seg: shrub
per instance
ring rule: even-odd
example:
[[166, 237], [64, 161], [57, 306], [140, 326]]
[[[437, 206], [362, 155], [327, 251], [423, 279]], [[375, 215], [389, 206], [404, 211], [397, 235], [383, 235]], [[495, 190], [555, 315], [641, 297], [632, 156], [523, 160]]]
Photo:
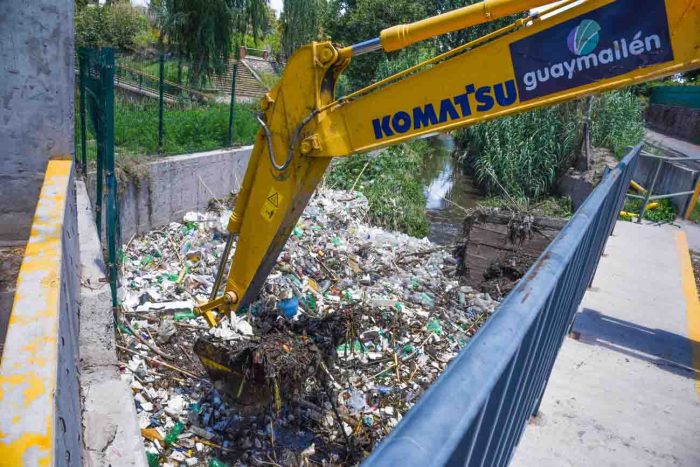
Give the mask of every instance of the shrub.
[[76, 12], [75, 19], [75, 34], [77, 46], [94, 47], [113, 47], [120, 50], [134, 50], [147, 44], [150, 39], [149, 22], [145, 17], [127, 3], [121, 3], [109, 6], [90, 5]]
[[458, 132], [457, 137], [459, 146], [466, 150], [467, 163], [473, 168], [476, 181], [488, 194], [499, 195], [507, 194], [513, 197], [538, 199], [551, 193], [554, 184], [580, 140], [579, 129], [577, 123], [580, 119], [576, 103], [562, 105], [489, 121]]
[[354, 189], [363, 193], [368, 199], [370, 220], [375, 224], [394, 231], [400, 231], [416, 237], [424, 237], [428, 232], [428, 224], [425, 212], [425, 196], [418, 175], [422, 166], [424, 153], [428, 151], [427, 142], [420, 140], [383, 150], [379, 153], [367, 153], [342, 159], [334, 163], [327, 179], [328, 184], [333, 188], [347, 190]]
[[629, 91], [625, 90], [616, 92], [607, 93], [597, 97], [593, 100], [592, 113], [591, 137], [593, 146], [609, 148], [618, 158], [626, 152], [626, 147], [639, 144], [644, 136], [643, 106], [639, 98]]
[[[513, 197], [539, 199], [553, 193], [556, 180], [570, 165], [581, 143], [583, 119], [583, 102], [577, 101], [490, 121], [456, 132], [455, 136], [459, 147], [465, 150], [465, 161], [474, 171], [476, 181], [488, 194], [502, 196], [504, 192]], [[644, 136], [643, 106], [640, 100], [629, 91], [617, 91], [598, 96], [593, 100], [591, 133], [593, 146], [610, 148], [618, 157], [624, 153], [627, 146], [638, 144]]]

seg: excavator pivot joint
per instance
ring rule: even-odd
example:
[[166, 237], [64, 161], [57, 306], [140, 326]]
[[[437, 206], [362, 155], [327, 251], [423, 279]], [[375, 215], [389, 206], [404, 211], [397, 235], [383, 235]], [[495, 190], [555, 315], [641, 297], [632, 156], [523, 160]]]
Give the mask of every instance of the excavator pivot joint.
[[313, 134], [302, 141], [300, 145], [300, 152], [305, 155], [308, 154], [314, 150], [320, 150], [321, 146], [320, 139], [318, 134]]
[[[232, 306], [238, 302], [238, 295], [232, 291], [228, 291], [222, 295], [222, 296], [198, 306], [194, 307], [194, 314], [198, 316], [203, 316], [211, 328], [212, 327], [216, 327], [223, 316], [230, 314]], [[216, 310], [219, 314], [219, 318], [215, 317], [213, 313]]]

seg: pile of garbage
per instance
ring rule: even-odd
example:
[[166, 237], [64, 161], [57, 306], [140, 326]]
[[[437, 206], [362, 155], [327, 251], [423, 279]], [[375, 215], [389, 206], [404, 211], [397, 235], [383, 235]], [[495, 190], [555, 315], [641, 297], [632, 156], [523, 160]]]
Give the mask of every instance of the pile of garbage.
[[[123, 378], [130, 382], [150, 465], [351, 465], [360, 462], [390, 432], [493, 311], [499, 302], [460, 283], [455, 273], [457, 264], [447, 248], [399, 233], [389, 232], [366, 224], [367, 200], [361, 194], [323, 189], [316, 193], [301, 217], [257, 301], [211, 330], [192, 310], [196, 303], [207, 301], [223, 251], [230, 208], [215, 202], [207, 213], [186, 213], [182, 223], [174, 223], [130, 241], [124, 251], [118, 343]], [[200, 337], [215, 346], [253, 353], [266, 362], [259, 388], [240, 384], [239, 395], [249, 391], [249, 405], [232, 404], [220, 382], [211, 380], [192, 348]]]

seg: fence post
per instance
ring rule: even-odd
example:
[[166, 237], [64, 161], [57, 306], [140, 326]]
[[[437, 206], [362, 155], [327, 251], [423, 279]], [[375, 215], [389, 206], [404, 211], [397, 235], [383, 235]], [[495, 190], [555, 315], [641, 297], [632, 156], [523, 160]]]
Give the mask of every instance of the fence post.
[[81, 145], [81, 161], [80, 165], [83, 176], [86, 177], [87, 172], [86, 137], [87, 139], [86, 120], [86, 101], [85, 68], [85, 57], [83, 52], [79, 49], [78, 53], [79, 69], [79, 87], [80, 101], [79, 103], [81, 139], [80, 143]]
[[650, 198], [652, 195], [656, 185], [660, 172], [662, 166], [664, 161], [663, 159], [659, 158], [657, 165], [651, 185], [647, 191], [641, 210], [637, 223], [641, 223], [648, 206]]
[[158, 152], [162, 153], [164, 133], [164, 124], [163, 120], [164, 116], [164, 71], [165, 57], [164, 52], [161, 51], [160, 55], [159, 66], [159, 116], [158, 139]]
[[117, 253], [117, 246], [118, 236], [116, 229], [118, 225], [117, 198], [117, 186], [115, 172], [114, 137], [114, 49], [108, 48], [102, 51], [101, 83], [102, 91], [103, 136], [103, 152], [102, 156], [104, 160], [105, 180], [107, 186], [106, 215], [106, 233], [108, 260], [108, 269], [113, 307], [117, 307], [117, 286], [118, 282]]
[[234, 113], [235, 103], [236, 81], [237, 71], [238, 67], [238, 63], [236, 61], [233, 65], [232, 81], [231, 90], [230, 107], [229, 118], [228, 131], [227, 135], [226, 146], [231, 146], [233, 141], [233, 135]]

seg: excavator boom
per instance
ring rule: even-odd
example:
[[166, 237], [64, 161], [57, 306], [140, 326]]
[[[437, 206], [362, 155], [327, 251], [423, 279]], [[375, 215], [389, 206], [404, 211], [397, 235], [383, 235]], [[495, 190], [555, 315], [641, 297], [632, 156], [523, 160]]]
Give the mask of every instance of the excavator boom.
[[520, 19], [511, 25], [337, 100], [334, 95], [335, 82], [354, 55], [378, 50], [393, 51], [424, 39], [550, 4], [541, 0], [489, 0], [409, 25], [396, 26], [383, 31], [379, 38], [341, 49], [328, 42], [313, 43], [299, 49], [290, 59], [280, 82], [261, 100], [261, 126], [239, 196], [228, 230], [239, 237], [223, 295], [218, 296], [218, 280], [211, 301], [196, 308], [213, 327], [222, 316], [253, 302], [332, 157], [341, 157], [396, 144], [420, 136], [453, 130], [457, 128], [700, 67], [700, 0], [609, 0], [563, 1]]

